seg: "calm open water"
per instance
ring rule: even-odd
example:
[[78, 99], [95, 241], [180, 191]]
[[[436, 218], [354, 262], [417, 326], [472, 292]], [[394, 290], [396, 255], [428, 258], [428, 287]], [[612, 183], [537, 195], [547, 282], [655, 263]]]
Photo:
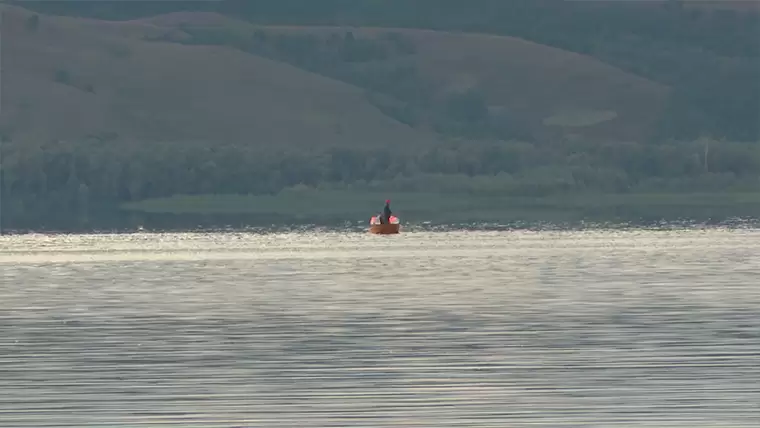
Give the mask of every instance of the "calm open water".
[[388, 237], [359, 233], [44, 235], [0, 236], [0, 427], [354, 427], [685, 426], [760, 426], [760, 230], [677, 230], [667, 231], [509, 232], [417, 232]]

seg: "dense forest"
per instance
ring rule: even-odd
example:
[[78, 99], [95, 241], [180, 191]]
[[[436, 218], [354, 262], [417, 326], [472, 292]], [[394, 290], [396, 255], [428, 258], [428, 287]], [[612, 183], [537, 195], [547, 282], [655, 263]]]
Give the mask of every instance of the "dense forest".
[[[596, 2], [469, 0], [320, 0], [243, 0], [211, 2], [88, 2], [19, 2], [24, 8], [38, 12], [25, 23], [29, 32], [44, 24], [46, 15], [65, 15], [108, 20], [128, 20], [179, 11], [215, 12], [252, 23], [244, 29], [221, 26], [181, 26], [183, 36], [175, 40], [169, 31], [150, 40], [193, 46], [222, 46], [283, 63], [360, 88], [370, 104], [400, 123], [435, 135], [437, 143], [405, 144], [404, 149], [367, 146], [345, 147], [330, 146], [290, 147], [220, 141], [127, 141], [101, 134], [66, 140], [19, 141], [2, 129], [2, 222], [4, 227], [43, 225], [54, 215], [85, 222], [91, 213], [115, 207], [124, 202], [182, 194], [238, 193], [273, 194], [292, 186], [323, 188], [351, 184], [357, 188], [404, 182], [410, 189], [423, 182], [425, 191], [539, 196], [570, 192], [626, 193], [637, 192], [757, 191], [760, 181], [760, 15], [756, 9], [699, 7], [688, 1], [636, 2]], [[397, 30], [372, 36], [360, 29], [372, 27], [431, 30], [511, 36], [590, 57], [670, 89], [668, 99], [651, 132], [642, 133], [638, 141], [616, 137], [615, 128], [599, 135], [566, 136], [535, 131], [516, 115], [505, 115], [489, 107], [487, 86], [454, 93], [444, 91], [422, 68], [404, 59], [421, 48], [414, 39]], [[476, 186], [460, 184], [446, 177], [487, 177]], [[327, 32], [295, 31], [294, 27], [335, 26], [344, 29]], [[50, 78], [71, 86], [74, 79], [63, 69]], [[84, 92], [97, 92], [100, 87], [81, 85]]]

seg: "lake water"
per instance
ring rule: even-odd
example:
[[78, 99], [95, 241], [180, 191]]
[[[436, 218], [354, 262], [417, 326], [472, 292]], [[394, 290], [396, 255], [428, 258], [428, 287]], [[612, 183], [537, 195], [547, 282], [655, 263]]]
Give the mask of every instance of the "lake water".
[[533, 232], [415, 232], [392, 236], [331, 232], [0, 236], [0, 427], [363, 427], [652, 426], [760, 426], [760, 230], [713, 230]]

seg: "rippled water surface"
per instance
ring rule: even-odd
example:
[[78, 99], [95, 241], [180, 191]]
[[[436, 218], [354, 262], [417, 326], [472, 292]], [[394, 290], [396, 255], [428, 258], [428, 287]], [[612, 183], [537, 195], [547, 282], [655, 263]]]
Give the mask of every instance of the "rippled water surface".
[[760, 426], [760, 230], [685, 230], [677, 231], [509, 232], [419, 232], [379, 237], [360, 233], [59, 235], [0, 236], [0, 426], [5, 427], [333, 427], [684, 426]]

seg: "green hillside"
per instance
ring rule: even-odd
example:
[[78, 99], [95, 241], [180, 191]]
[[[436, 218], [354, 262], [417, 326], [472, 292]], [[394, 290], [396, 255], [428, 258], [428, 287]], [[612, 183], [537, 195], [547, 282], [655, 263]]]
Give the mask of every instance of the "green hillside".
[[26, 24], [32, 14], [19, 9], [8, 9], [3, 12], [3, 114], [0, 123], [7, 139], [37, 143], [58, 140], [76, 140], [94, 136], [130, 144], [134, 142], [195, 141], [266, 146], [318, 147], [421, 143], [431, 140], [431, 136], [388, 118], [366, 100], [362, 91], [356, 87], [281, 63], [222, 47], [184, 46], [172, 43], [159, 43], [146, 40], [157, 35], [156, 29], [144, 24], [116, 24], [67, 18], [42, 17], [38, 29], [29, 32]]

